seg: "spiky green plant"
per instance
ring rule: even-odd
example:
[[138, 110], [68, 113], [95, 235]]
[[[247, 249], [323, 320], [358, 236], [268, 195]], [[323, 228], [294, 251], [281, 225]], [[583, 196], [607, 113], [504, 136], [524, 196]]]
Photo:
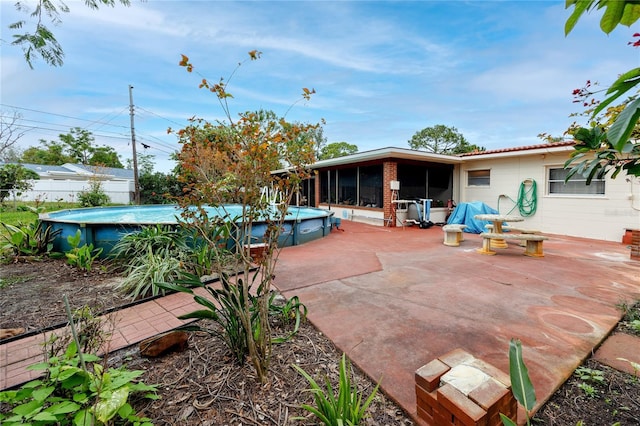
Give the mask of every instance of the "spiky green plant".
[[311, 387], [310, 391], [314, 394], [315, 407], [304, 403], [301, 407], [313, 414], [326, 426], [355, 426], [360, 424], [367, 414], [367, 409], [375, 397], [379, 388], [379, 382], [375, 387], [367, 399], [363, 403], [363, 396], [352, 382], [350, 373], [351, 367], [344, 353], [340, 362], [338, 392], [336, 396], [332, 386], [328, 378], [325, 379], [326, 385], [326, 389], [321, 388], [313, 378], [300, 367], [294, 364], [293, 367], [307, 380]]

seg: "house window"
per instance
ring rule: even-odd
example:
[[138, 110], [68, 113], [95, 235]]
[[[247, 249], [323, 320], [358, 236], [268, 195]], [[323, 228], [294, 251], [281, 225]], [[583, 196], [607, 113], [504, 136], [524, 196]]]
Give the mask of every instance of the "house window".
[[400, 199], [410, 200], [428, 198], [427, 193], [427, 168], [424, 166], [415, 165], [399, 164], [397, 170], [397, 176], [400, 183], [400, 188], [399, 195]]
[[336, 194], [337, 172], [335, 169], [330, 171], [324, 171], [320, 173], [321, 202], [331, 204], [336, 204]]
[[383, 169], [382, 165], [374, 165], [372, 166], [366, 166], [358, 167], [359, 195], [359, 206], [382, 208], [383, 190]]
[[605, 183], [604, 179], [593, 178], [590, 184], [587, 185], [585, 177], [577, 174], [573, 175], [569, 181], [565, 183], [566, 176], [568, 175], [569, 171], [568, 169], [560, 168], [548, 168], [548, 194], [577, 195], [605, 195]]
[[356, 204], [357, 198], [357, 168], [350, 168], [348, 169], [342, 169], [338, 170], [338, 204], [352, 205]]
[[397, 175], [400, 182], [400, 199], [408, 200], [429, 198], [433, 200], [433, 205], [440, 204], [444, 204], [447, 200], [452, 198], [452, 190], [453, 186], [452, 182], [453, 166], [445, 165], [428, 165], [398, 164]]
[[490, 186], [490, 169], [485, 169], [483, 170], [469, 170], [467, 173], [467, 186]]
[[358, 205], [367, 207], [382, 208], [383, 190], [382, 186], [383, 176], [383, 170], [382, 165], [376, 165], [374, 166], [369, 166], [349, 168], [320, 172], [319, 176], [320, 180], [321, 200], [322, 203], [350, 205]]

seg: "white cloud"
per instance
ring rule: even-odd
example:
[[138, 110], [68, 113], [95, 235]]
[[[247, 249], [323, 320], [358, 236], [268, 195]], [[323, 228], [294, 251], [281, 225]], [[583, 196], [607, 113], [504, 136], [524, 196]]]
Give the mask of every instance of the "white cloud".
[[[598, 28], [597, 16], [586, 15], [569, 37], [564, 37], [563, 26], [568, 13], [560, 2], [378, 2], [354, 1], [293, 2], [133, 1], [130, 7], [104, 7], [94, 12], [79, 2], [68, 2], [72, 12], [63, 16], [63, 25], [53, 28], [66, 53], [64, 67], [52, 68], [38, 60], [35, 70], [28, 70], [18, 48], [2, 45], [1, 103], [43, 112], [28, 112], [28, 118], [43, 123], [40, 127], [63, 129], [99, 120], [89, 128], [124, 134], [123, 139], [102, 138], [127, 154], [128, 84], [134, 85], [134, 102], [139, 108], [135, 121], [141, 136], [157, 143], [160, 150], [175, 145], [175, 137], [165, 133], [195, 115], [214, 121], [225, 117], [214, 95], [196, 87], [203, 76], [214, 82], [235, 72], [228, 90], [235, 96], [230, 101], [231, 113], [260, 108], [273, 110], [293, 120], [316, 122], [326, 118], [325, 134], [329, 141], [345, 141], [358, 145], [361, 150], [387, 146], [407, 146], [406, 141], [421, 128], [441, 124], [457, 127], [472, 143], [493, 148], [536, 143], [538, 132], [561, 133], [572, 120], [567, 116], [577, 110], [570, 92], [588, 79], [609, 83], [618, 73], [640, 64], [640, 52], [625, 45], [633, 31], [624, 28], [606, 37]], [[3, 27], [18, 18], [12, 4], [1, 2]], [[38, 138], [55, 139], [57, 131], [33, 130], [25, 142], [36, 143]], [[177, 64], [182, 53], [190, 56], [197, 72], [189, 74]], [[236, 67], [253, 48], [264, 52], [262, 58]], [[310, 102], [298, 102], [302, 87], [317, 89]]]

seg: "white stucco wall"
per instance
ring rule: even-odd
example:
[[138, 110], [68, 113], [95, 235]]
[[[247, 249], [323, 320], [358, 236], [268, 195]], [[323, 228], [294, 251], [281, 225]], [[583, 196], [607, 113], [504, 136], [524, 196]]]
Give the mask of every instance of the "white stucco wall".
[[[330, 210], [334, 211], [334, 217], [344, 220], [349, 220], [380, 226], [386, 226], [387, 222], [384, 217], [382, 210], [362, 209], [355, 207], [341, 207], [332, 205]], [[429, 218], [432, 222], [437, 223], [444, 222], [448, 211], [446, 208], [431, 208]], [[406, 225], [401, 220], [397, 218], [396, 226], [401, 226]], [[328, 209], [328, 205], [321, 203], [320, 208]]]
[[[512, 212], [515, 203], [509, 199], [517, 200], [520, 185], [526, 179], [534, 179], [537, 185], [537, 211], [531, 216], [526, 218], [523, 227], [535, 229], [548, 233], [621, 242], [625, 229], [640, 229], [640, 179], [628, 177], [622, 174], [615, 179], [608, 178], [605, 183], [605, 195], [568, 195], [548, 194], [547, 168], [562, 168], [571, 151], [565, 152], [512, 156], [486, 158], [467, 158], [460, 170], [459, 180], [462, 202], [481, 201], [503, 213], [519, 214], [517, 206]], [[485, 187], [467, 185], [467, 170], [490, 169], [490, 185]]]

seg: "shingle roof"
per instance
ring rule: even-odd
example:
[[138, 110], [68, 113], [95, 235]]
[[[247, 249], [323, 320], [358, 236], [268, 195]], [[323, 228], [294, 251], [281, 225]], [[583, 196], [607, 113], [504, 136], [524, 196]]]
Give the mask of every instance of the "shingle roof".
[[[78, 164], [65, 164], [60, 166], [54, 165], [46, 165], [38, 164], [22, 163], [21, 165], [39, 174], [41, 177], [49, 175], [66, 175], [89, 176], [93, 175], [110, 176], [117, 179], [128, 179], [133, 180], [134, 178], [133, 170], [107, 167], [100, 167]], [[1, 165], [5, 163], [0, 163]]]

